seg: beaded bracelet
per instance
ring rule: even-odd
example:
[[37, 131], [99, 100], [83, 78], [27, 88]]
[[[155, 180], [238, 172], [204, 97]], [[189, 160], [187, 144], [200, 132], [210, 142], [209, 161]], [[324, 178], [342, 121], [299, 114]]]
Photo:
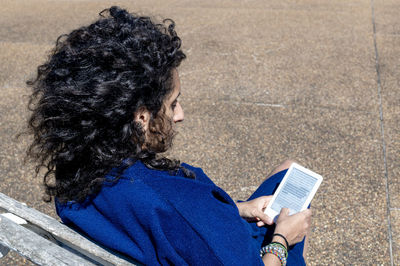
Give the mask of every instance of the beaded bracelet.
[[[286, 248], [282, 243], [276, 242], [272, 242], [267, 246], [276, 246], [280, 247], [284, 250], [284, 254], [287, 259], [288, 256], [288, 252]], [[263, 252], [263, 248], [267, 248], [265, 247], [263, 247], [260, 251], [261, 258], [264, 254], [265, 256], [265, 252]]]
[[285, 247], [281, 244], [276, 242], [273, 242], [268, 245], [261, 248], [260, 252], [260, 256], [263, 257], [266, 253], [270, 253], [276, 256], [280, 261], [282, 266], [285, 266], [287, 262], [287, 251]]
[[288, 252], [286, 247], [281, 243], [277, 242], [271, 242], [270, 245], [279, 246], [283, 248], [285, 252], [285, 257], [289, 256], [288, 255]]

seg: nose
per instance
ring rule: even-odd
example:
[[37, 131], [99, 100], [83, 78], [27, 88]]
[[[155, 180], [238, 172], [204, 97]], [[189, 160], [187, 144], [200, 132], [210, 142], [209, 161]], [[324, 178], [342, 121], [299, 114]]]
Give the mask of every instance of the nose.
[[175, 123], [180, 122], [184, 120], [184, 113], [182, 107], [179, 102], [178, 102], [174, 110], [174, 113], [173, 120]]

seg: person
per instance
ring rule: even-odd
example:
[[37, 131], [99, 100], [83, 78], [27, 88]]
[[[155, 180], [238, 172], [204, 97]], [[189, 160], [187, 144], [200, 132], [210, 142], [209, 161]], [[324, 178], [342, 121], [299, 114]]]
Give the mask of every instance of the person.
[[296, 265], [304, 265], [305, 237], [310, 226], [311, 211], [307, 210], [293, 215], [288, 215], [288, 209], [283, 209], [275, 223], [263, 213], [273, 193], [291, 162], [287, 161], [275, 169], [247, 201], [235, 203], [227, 193], [213, 183], [201, 169], [166, 157], [161, 154], [170, 148], [175, 134], [175, 124], [184, 120], [184, 114], [179, 98], [181, 91], [178, 67], [185, 58], [173, 21], [168, 19], [156, 24], [148, 17], [132, 14], [121, 8], [114, 6], [101, 12], [98, 20], [88, 26], [81, 27], [68, 34], [60, 36], [52, 53], [47, 62], [38, 67], [38, 75], [27, 83], [33, 90], [29, 104], [32, 114], [29, 120], [29, 128], [34, 138], [27, 152], [37, 163], [37, 175], [44, 166], [45, 201], [51, 201], [54, 197], [57, 212], [63, 222], [102, 245], [146, 265]]

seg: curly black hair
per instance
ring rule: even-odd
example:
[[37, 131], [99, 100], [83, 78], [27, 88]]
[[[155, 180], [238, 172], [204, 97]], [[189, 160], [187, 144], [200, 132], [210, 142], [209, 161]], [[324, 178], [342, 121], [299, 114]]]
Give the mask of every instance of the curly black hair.
[[[30, 118], [28, 127], [34, 138], [26, 154], [37, 162], [36, 173], [45, 168], [44, 182], [46, 195], [45, 200], [50, 201], [55, 196], [60, 202], [73, 201], [82, 202], [89, 196], [99, 192], [107, 174], [113, 168], [140, 160], [147, 166], [151, 168], [176, 171], [181, 167], [179, 161], [161, 157], [157, 153], [164, 151], [170, 146], [172, 133], [170, 123], [163, 114], [163, 101], [173, 89], [173, 70], [178, 67], [185, 56], [181, 49], [181, 41], [174, 29], [175, 25], [173, 21], [168, 19], [156, 25], [149, 17], [132, 14], [121, 8], [114, 6], [99, 13], [100, 18], [89, 26], [85, 26], [57, 38], [56, 46], [46, 63], [38, 67], [37, 76], [26, 83], [34, 89], [29, 102], [29, 109], [33, 112]], [[145, 146], [145, 134], [140, 124], [134, 121], [134, 114], [143, 106], [151, 113], [150, 130], [156, 135], [157, 145]], [[187, 177], [193, 177], [189, 171], [183, 169]]]

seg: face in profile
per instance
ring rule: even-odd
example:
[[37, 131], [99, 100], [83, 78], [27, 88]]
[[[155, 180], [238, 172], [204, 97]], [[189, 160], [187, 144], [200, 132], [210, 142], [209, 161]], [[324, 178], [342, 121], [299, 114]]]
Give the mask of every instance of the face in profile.
[[174, 123], [182, 122], [184, 118], [184, 113], [182, 107], [179, 102], [178, 99], [181, 93], [181, 88], [179, 75], [178, 71], [174, 68], [172, 78], [173, 76], [173, 88], [172, 92], [168, 95], [164, 102], [163, 108], [165, 108], [165, 115]]
[[136, 114], [135, 121], [140, 123], [145, 135], [145, 141], [143, 149], [144, 149], [158, 153], [167, 151], [172, 145], [173, 139], [176, 134], [175, 128], [175, 124], [184, 120], [184, 113], [178, 99], [181, 93], [180, 80], [178, 72], [175, 68], [172, 72], [172, 90], [166, 97], [164, 100], [163, 105], [156, 117], [153, 117], [147, 109], [143, 109]]

